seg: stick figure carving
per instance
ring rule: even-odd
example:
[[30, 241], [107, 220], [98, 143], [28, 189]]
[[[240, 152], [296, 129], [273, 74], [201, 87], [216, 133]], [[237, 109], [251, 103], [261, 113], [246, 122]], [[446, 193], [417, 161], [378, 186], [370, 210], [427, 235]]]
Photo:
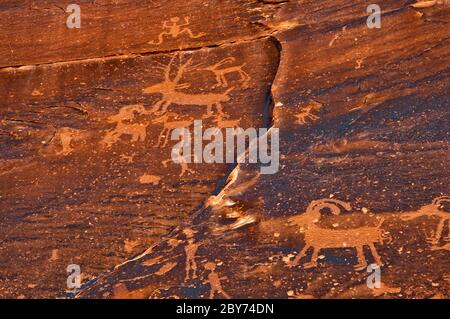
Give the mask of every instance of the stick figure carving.
[[218, 116], [227, 117], [229, 116], [223, 113], [222, 103], [230, 101], [230, 92], [235, 88], [231, 88], [222, 93], [212, 93], [192, 94], [181, 92], [178, 90], [189, 88], [190, 84], [186, 83], [180, 84], [180, 81], [186, 71], [192, 70], [192, 59], [190, 59], [185, 63], [180, 65], [174, 78], [172, 80], [170, 75], [173, 64], [176, 57], [174, 56], [167, 66], [158, 66], [159, 69], [163, 69], [164, 73], [164, 80], [161, 82], [148, 87], [142, 90], [146, 94], [162, 94], [162, 99], [153, 106], [151, 112], [161, 115], [167, 112], [168, 107], [172, 104], [180, 105], [199, 106], [207, 106], [207, 114], [203, 117], [208, 118], [213, 115], [213, 106], [216, 106]]
[[372, 254], [377, 264], [381, 266], [382, 262], [373, 243], [382, 243], [388, 236], [380, 228], [384, 220], [382, 218], [377, 226], [369, 226], [350, 229], [328, 229], [317, 226], [316, 224], [320, 219], [322, 209], [327, 208], [335, 215], [339, 215], [341, 211], [340, 206], [349, 211], [352, 207], [347, 203], [333, 199], [324, 199], [311, 202], [307, 209], [306, 213], [290, 218], [289, 222], [304, 229], [304, 234], [305, 246], [290, 264], [291, 267], [298, 265], [301, 259], [305, 256], [308, 249], [313, 247], [313, 254], [310, 262], [304, 264], [304, 268], [311, 268], [317, 266], [318, 255], [321, 249], [328, 248], [344, 248], [355, 247], [357, 252], [358, 264], [354, 266], [356, 270], [361, 270], [367, 268], [367, 262], [365, 258], [363, 250], [364, 246], [369, 246]]
[[246, 66], [246, 63], [240, 64], [242, 65], [223, 67], [223, 66], [229, 63], [235, 62], [235, 58], [231, 57], [228, 57], [211, 66], [203, 67], [199, 70], [203, 70], [213, 72], [216, 78], [217, 84], [224, 87], [228, 87], [228, 82], [226, 78], [227, 74], [235, 73], [239, 74], [241, 78], [240, 80], [245, 87], [252, 78], [244, 71], [243, 72], [243, 67]]
[[443, 196], [434, 199], [431, 204], [426, 205], [421, 207], [418, 211], [404, 213], [401, 215], [401, 219], [406, 221], [414, 219], [421, 217], [432, 216], [439, 217], [440, 220], [434, 233], [434, 236], [427, 238], [427, 241], [433, 245], [437, 245], [443, 236], [443, 232], [446, 221], [449, 223], [448, 226], [449, 234], [443, 238], [446, 241], [450, 241], [450, 212], [448, 212], [441, 210], [443, 203], [450, 203], [450, 196]]
[[181, 23], [179, 17], [173, 17], [169, 20], [163, 21], [163, 29], [164, 31], [160, 33], [158, 37], [158, 41], [150, 41], [149, 44], [155, 45], [159, 45], [163, 43], [165, 34], [174, 38], [178, 38], [180, 35], [185, 34], [189, 36], [189, 38], [194, 39], [200, 38], [206, 35], [205, 33], [194, 34], [188, 26], [190, 25], [190, 17], [184, 17], [184, 23]]
[[186, 128], [192, 125], [194, 120], [191, 116], [188, 120], [175, 120], [169, 121], [170, 117], [176, 118], [177, 114], [172, 112], [168, 112], [162, 116], [153, 120], [152, 123], [154, 124], [163, 123], [163, 128], [159, 135], [157, 145], [156, 143], [155, 147], [164, 147], [168, 144], [170, 132], [174, 129], [182, 128]]
[[226, 278], [224, 277], [219, 277], [215, 270], [216, 270], [216, 264], [212, 262], [207, 262], [204, 267], [205, 269], [211, 271], [208, 275], [208, 282], [210, 285], [210, 294], [209, 298], [214, 299], [215, 294], [222, 294], [225, 298], [230, 299], [232, 298], [223, 290], [221, 283], [221, 280]]
[[304, 108], [303, 108], [301, 112], [294, 116], [297, 118], [296, 124], [306, 125], [308, 120], [312, 121], [313, 122], [321, 118], [313, 113], [313, 111], [317, 111], [321, 109], [323, 105], [315, 101], [311, 100], [308, 105]]
[[[194, 236], [195, 232], [191, 229], [187, 228], [183, 230], [183, 232], [186, 237], [187, 241], [187, 245], [185, 246], [186, 260], [186, 274], [185, 281], [192, 279], [197, 278], [196, 272], [197, 270], [197, 265], [195, 260], [197, 251], [198, 249], [198, 244], [195, 243], [195, 239]], [[192, 272], [192, 277], [191, 274], [191, 270]]]
[[121, 108], [117, 114], [109, 117], [108, 120], [109, 123], [115, 123], [116, 127], [112, 130], [106, 133], [102, 141], [102, 144], [109, 148], [114, 144], [119, 141], [122, 135], [131, 135], [131, 142], [144, 141], [146, 137], [146, 129], [147, 125], [136, 123], [130, 123], [130, 121], [134, 120], [136, 114], [143, 115], [148, 113], [142, 105], [130, 105]]

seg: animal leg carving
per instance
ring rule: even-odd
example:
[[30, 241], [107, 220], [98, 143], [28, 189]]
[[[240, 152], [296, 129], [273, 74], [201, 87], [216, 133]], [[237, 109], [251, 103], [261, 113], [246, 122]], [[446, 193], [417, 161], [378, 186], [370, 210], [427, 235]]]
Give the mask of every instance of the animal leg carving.
[[307, 250], [311, 247], [307, 245], [300, 251], [295, 258], [289, 265], [291, 267], [297, 266], [302, 258], [305, 256], [307, 251]]
[[358, 262], [358, 264], [354, 266], [355, 270], [362, 270], [366, 268], [367, 268], [367, 262], [364, 255], [363, 246], [356, 246]]
[[372, 254], [374, 258], [376, 263], [378, 266], [382, 266], [383, 264], [381, 260], [381, 258], [376, 249], [375, 245], [372, 243], [370, 243], [369, 246]]
[[313, 247], [313, 255], [312, 253], [311, 261], [304, 264], [304, 268], [306, 269], [313, 268], [317, 266], [317, 262], [318, 256], [320, 249]]

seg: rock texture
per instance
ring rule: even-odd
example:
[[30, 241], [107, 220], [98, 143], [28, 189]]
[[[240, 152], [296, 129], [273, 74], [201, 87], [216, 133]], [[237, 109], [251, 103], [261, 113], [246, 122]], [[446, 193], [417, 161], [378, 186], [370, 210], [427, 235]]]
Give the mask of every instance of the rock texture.
[[[86, 285], [76, 295], [81, 298], [324, 298], [374, 297], [409, 298], [449, 297], [449, 250], [450, 188], [449, 184], [450, 98], [449, 6], [443, 1], [424, 7], [411, 5], [414, 1], [379, 1], [383, 12], [381, 29], [367, 28], [367, 1], [180, 1], [163, 2], [122, 0], [79, 3], [86, 15], [80, 30], [67, 30], [64, 25], [66, 15], [58, 1], [11, 3], [0, 5], [2, 26], [0, 85], [1, 196], [0, 297], [56, 297], [65, 292], [67, 264], [80, 264]], [[219, 126], [228, 114], [227, 125], [279, 128], [280, 132], [280, 171], [274, 175], [261, 175], [259, 164], [202, 164], [176, 165], [168, 161], [174, 142], [165, 140], [172, 129], [202, 118], [206, 127]], [[378, 290], [366, 288], [367, 264], [381, 264], [382, 286]], [[49, 32], [38, 32], [31, 27], [34, 21], [47, 21]], [[179, 86], [174, 89], [168, 84], [176, 79]], [[72, 31], [70, 44], [62, 40]], [[157, 114], [166, 105], [168, 112]], [[4, 21], [14, 21], [15, 29]], [[25, 14], [29, 19], [13, 18]]]

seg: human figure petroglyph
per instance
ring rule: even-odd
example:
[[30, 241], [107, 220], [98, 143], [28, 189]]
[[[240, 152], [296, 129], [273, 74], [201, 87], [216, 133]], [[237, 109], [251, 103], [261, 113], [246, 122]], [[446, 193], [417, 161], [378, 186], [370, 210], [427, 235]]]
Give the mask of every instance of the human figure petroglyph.
[[[185, 247], [186, 259], [186, 266], [185, 268], [186, 272], [185, 281], [197, 278], [197, 264], [195, 260], [197, 251], [199, 246], [200, 245], [196, 244], [194, 236], [195, 232], [191, 229], [190, 228], [186, 228], [182, 231], [186, 237], [187, 241], [187, 243]], [[191, 274], [192, 271], [192, 276]]]
[[109, 123], [115, 123], [116, 127], [112, 130], [106, 133], [102, 141], [102, 144], [109, 148], [110, 147], [117, 142], [118, 142], [123, 135], [131, 135], [131, 142], [144, 141], [146, 137], [146, 129], [149, 124], [145, 125], [140, 123], [130, 123], [130, 121], [135, 120], [136, 114], [141, 115], [149, 114], [142, 105], [130, 105], [121, 108], [117, 114], [109, 117], [108, 120]]
[[171, 117], [175, 119], [178, 115], [172, 112], [168, 112], [162, 116], [157, 118], [152, 121], [153, 124], [163, 124], [163, 128], [159, 135], [157, 145], [156, 143], [155, 147], [164, 147], [168, 144], [170, 132], [174, 129], [178, 129], [187, 128], [192, 125], [194, 120], [191, 116], [188, 120], [169, 120]]
[[252, 78], [242, 69], [246, 66], [246, 62], [240, 65], [224, 67], [224, 65], [235, 62], [235, 58], [231, 57], [228, 57], [211, 66], [203, 67], [199, 70], [211, 71], [210, 72], [214, 73], [218, 85], [225, 87], [228, 87], [228, 82], [226, 78], [226, 74], [238, 73], [241, 79], [240, 80], [245, 87]]
[[433, 236], [427, 238], [427, 241], [433, 245], [437, 245], [443, 236], [443, 232], [444, 228], [446, 222], [448, 222], [448, 230], [449, 232], [447, 236], [443, 238], [446, 242], [450, 240], [450, 212], [448, 212], [441, 210], [443, 203], [450, 203], [450, 196], [443, 196], [434, 199], [431, 204], [426, 205], [421, 207], [418, 211], [408, 212], [401, 214], [401, 219], [406, 221], [422, 217], [432, 216], [440, 218], [439, 222]]
[[297, 119], [296, 123], [302, 125], [306, 125], [308, 122], [308, 120], [314, 122], [321, 118], [313, 113], [314, 111], [318, 111], [322, 108], [322, 104], [315, 101], [311, 100], [308, 105], [304, 108], [303, 108], [301, 112], [295, 115]]
[[223, 289], [221, 284], [221, 280], [225, 279], [225, 277], [219, 277], [215, 270], [216, 270], [216, 264], [212, 262], [207, 262], [204, 267], [205, 269], [209, 271], [208, 278], [208, 282], [210, 285], [210, 292], [209, 299], [214, 299], [215, 294], [222, 295], [227, 299], [231, 299], [230, 295], [227, 294]]
[[165, 114], [169, 106], [173, 104], [179, 105], [198, 106], [207, 106], [207, 114], [203, 117], [208, 118], [213, 116], [213, 108], [215, 105], [217, 112], [217, 116], [228, 117], [223, 111], [222, 103], [230, 101], [230, 92], [235, 88], [230, 88], [222, 93], [207, 93], [193, 94], [177, 91], [179, 90], [189, 88], [191, 84], [185, 83], [180, 84], [180, 81], [186, 71], [192, 70], [192, 58], [185, 63], [180, 65], [174, 78], [171, 80], [170, 72], [176, 57], [174, 56], [167, 66], [158, 66], [159, 69], [163, 69], [164, 73], [164, 81], [148, 87], [142, 90], [146, 94], [162, 94], [162, 99], [155, 104], [150, 112], [160, 115]]
[[318, 255], [321, 249], [330, 248], [346, 248], [355, 247], [357, 252], [358, 264], [354, 266], [356, 270], [361, 270], [367, 268], [367, 262], [365, 258], [363, 249], [365, 245], [369, 247], [377, 265], [382, 266], [382, 261], [373, 243], [382, 243], [388, 237], [380, 228], [384, 220], [382, 218], [377, 226], [370, 226], [348, 229], [328, 229], [317, 226], [316, 223], [321, 219], [321, 209], [328, 208], [335, 215], [339, 215], [341, 211], [341, 207], [348, 211], [351, 209], [350, 204], [334, 199], [323, 199], [311, 202], [307, 209], [306, 213], [290, 218], [289, 222], [300, 227], [304, 230], [304, 234], [305, 246], [301, 251], [289, 265], [294, 266], [298, 265], [301, 259], [305, 256], [308, 249], [313, 248], [312, 258], [310, 262], [304, 264], [304, 268], [311, 268], [317, 266]]
[[191, 39], [195, 39], [200, 38], [206, 35], [205, 33], [194, 34], [188, 26], [190, 25], [190, 17], [184, 17], [184, 23], [181, 22], [179, 17], [173, 17], [169, 20], [163, 21], [163, 30], [158, 36], [158, 41], [150, 41], [149, 44], [155, 45], [159, 45], [163, 43], [165, 35], [170, 36], [173, 38], [178, 38], [180, 35], [185, 34], [191, 38]]

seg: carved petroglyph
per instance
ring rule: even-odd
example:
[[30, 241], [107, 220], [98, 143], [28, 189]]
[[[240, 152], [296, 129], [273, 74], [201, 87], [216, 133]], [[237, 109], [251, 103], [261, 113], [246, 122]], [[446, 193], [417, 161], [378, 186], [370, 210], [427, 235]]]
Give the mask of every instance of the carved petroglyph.
[[85, 134], [80, 130], [75, 129], [67, 127], [59, 128], [50, 142], [59, 149], [55, 151], [54, 155], [59, 155], [66, 156], [72, 153], [74, 150], [72, 143], [81, 140]]
[[173, 38], [177, 38], [185, 33], [189, 38], [194, 39], [200, 38], [205, 36], [207, 34], [203, 33], [194, 34], [188, 26], [190, 25], [190, 17], [184, 17], [184, 23], [179, 20], [182, 20], [178, 17], [173, 17], [169, 20], [163, 21], [163, 26], [161, 27], [165, 30], [158, 35], [158, 41], [150, 41], [149, 44], [155, 45], [159, 45], [163, 43], [165, 36], [170, 36]]
[[210, 71], [210, 72], [214, 73], [218, 85], [225, 87], [229, 85], [227, 80], [226, 75], [236, 73], [240, 76], [240, 81], [243, 86], [247, 86], [251, 78], [244, 70], [243, 72], [243, 67], [246, 66], [246, 62], [240, 65], [223, 67], [230, 63], [234, 63], [236, 58], [230, 57], [224, 59], [213, 65], [201, 68], [200, 70]]
[[322, 108], [322, 104], [312, 100], [311, 100], [305, 108], [303, 108], [301, 112], [295, 115], [297, 119], [296, 123], [301, 125], [305, 125], [308, 124], [308, 120], [312, 122], [314, 122], [321, 118], [313, 113], [314, 111], [318, 111]]
[[450, 243], [448, 243], [442, 246], [432, 246], [431, 251], [436, 251], [445, 250], [450, 251]]
[[170, 120], [170, 118], [177, 118], [177, 113], [169, 112], [151, 121], [154, 124], [163, 124], [163, 128], [159, 134], [158, 141], [155, 147], [165, 147], [169, 140], [169, 135], [172, 130], [177, 129], [187, 128], [193, 124], [194, 119], [191, 117], [186, 120]]
[[210, 292], [209, 299], [214, 299], [214, 298], [216, 294], [221, 295], [228, 299], [232, 298], [224, 291], [222, 287], [221, 280], [226, 279], [226, 277], [219, 277], [215, 270], [216, 270], [216, 264], [212, 262], [207, 262], [204, 267], [205, 269], [210, 271], [208, 275], [208, 278], [207, 283], [209, 283], [210, 287]]
[[217, 110], [217, 116], [228, 117], [223, 111], [222, 103], [230, 101], [230, 92], [235, 88], [231, 88], [222, 93], [210, 93], [192, 94], [178, 91], [187, 88], [191, 85], [186, 83], [180, 84], [180, 81], [186, 71], [192, 70], [192, 59], [189, 59], [186, 63], [182, 64], [180, 58], [180, 65], [176, 73], [175, 77], [171, 80], [170, 72], [176, 58], [174, 55], [167, 66], [159, 66], [158, 68], [163, 69], [164, 73], [164, 81], [148, 87], [143, 90], [144, 93], [149, 94], [162, 94], [162, 99], [154, 105], [151, 111], [159, 115], [165, 114], [169, 106], [173, 104], [177, 105], [200, 106], [207, 106], [207, 114], [203, 117], [208, 118], [213, 116], [213, 107], [215, 106]]
[[423, 8], [427, 8], [432, 7], [436, 5], [450, 5], [450, 0], [428, 0], [424, 1], [418, 1], [415, 3], [410, 5], [414, 8], [420, 9]]
[[401, 215], [401, 219], [406, 221], [421, 217], [439, 217], [440, 219], [436, 229], [432, 237], [427, 238], [427, 241], [433, 245], [437, 245], [443, 236], [443, 232], [444, 228], [446, 222], [448, 222], [448, 230], [449, 232], [446, 237], [442, 238], [446, 241], [450, 241], [450, 212], [447, 212], [441, 209], [444, 203], [450, 204], [450, 196], [443, 196], [434, 199], [431, 204], [426, 205], [422, 207], [417, 211], [404, 213]]
[[194, 236], [195, 232], [191, 229], [187, 228], [183, 230], [183, 232], [186, 237], [187, 241], [187, 243], [185, 247], [186, 259], [186, 264], [185, 268], [186, 272], [185, 280], [193, 279], [197, 278], [197, 265], [195, 260], [197, 251], [198, 249], [198, 244], [195, 243], [195, 239]]
[[161, 179], [161, 177], [154, 175], [146, 174], [139, 176], [139, 182], [142, 184], [148, 184], [157, 185], [160, 183]]
[[328, 248], [347, 248], [352, 247], [356, 248], [357, 253], [358, 263], [354, 268], [360, 270], [365, 269], [367, 265], [363, 250], [364, 246], [369, 246], [372, 254], [377, 264], [381, 266], [382, 262], [373, 243], [382, 243], [386, 238], [386, 234], [379, 228], [385, 219], [381, 219], [378, 226], [371, 226], [348, 229], [328, 229], [317, 226], [316, 223], [321, 219], [321, 210], [328, 207], [334, 215], [339, 215], [341, 211], [340, 206], [349, 211], [352, 207], [347, 203], [333, 199], [324, 199], [311, 202], [307, 209], [306, 213], [290, 218], [289, 223], [296, 225], [302, 229], [304, 233], [305, 246], [301, 251], [289, 265], [294, 266], [298, 265], [301, 259], [305, 256], [308, 249], [313, 248], [312, 258], [310, 262], [304, 264], [304, 268], [311, 268], [317, 266], [318, 255], [321, 249]]
[[129, 123], [134, 120], [135, 120], [136, 114], [141, 115], [149, 114], [142, 105], [130, 105], [121, 108], [117, 114], [109, 117], [107, 122], [116, 124], [116, 127], [106, 133], [101, 143], [105, 146], [109, 148], [120, 140], [123, 135], [127, 135], [131, 136], [131, 142], [144, 141], [146, 137], [146, 129], [149, 124], [147, 123]]

